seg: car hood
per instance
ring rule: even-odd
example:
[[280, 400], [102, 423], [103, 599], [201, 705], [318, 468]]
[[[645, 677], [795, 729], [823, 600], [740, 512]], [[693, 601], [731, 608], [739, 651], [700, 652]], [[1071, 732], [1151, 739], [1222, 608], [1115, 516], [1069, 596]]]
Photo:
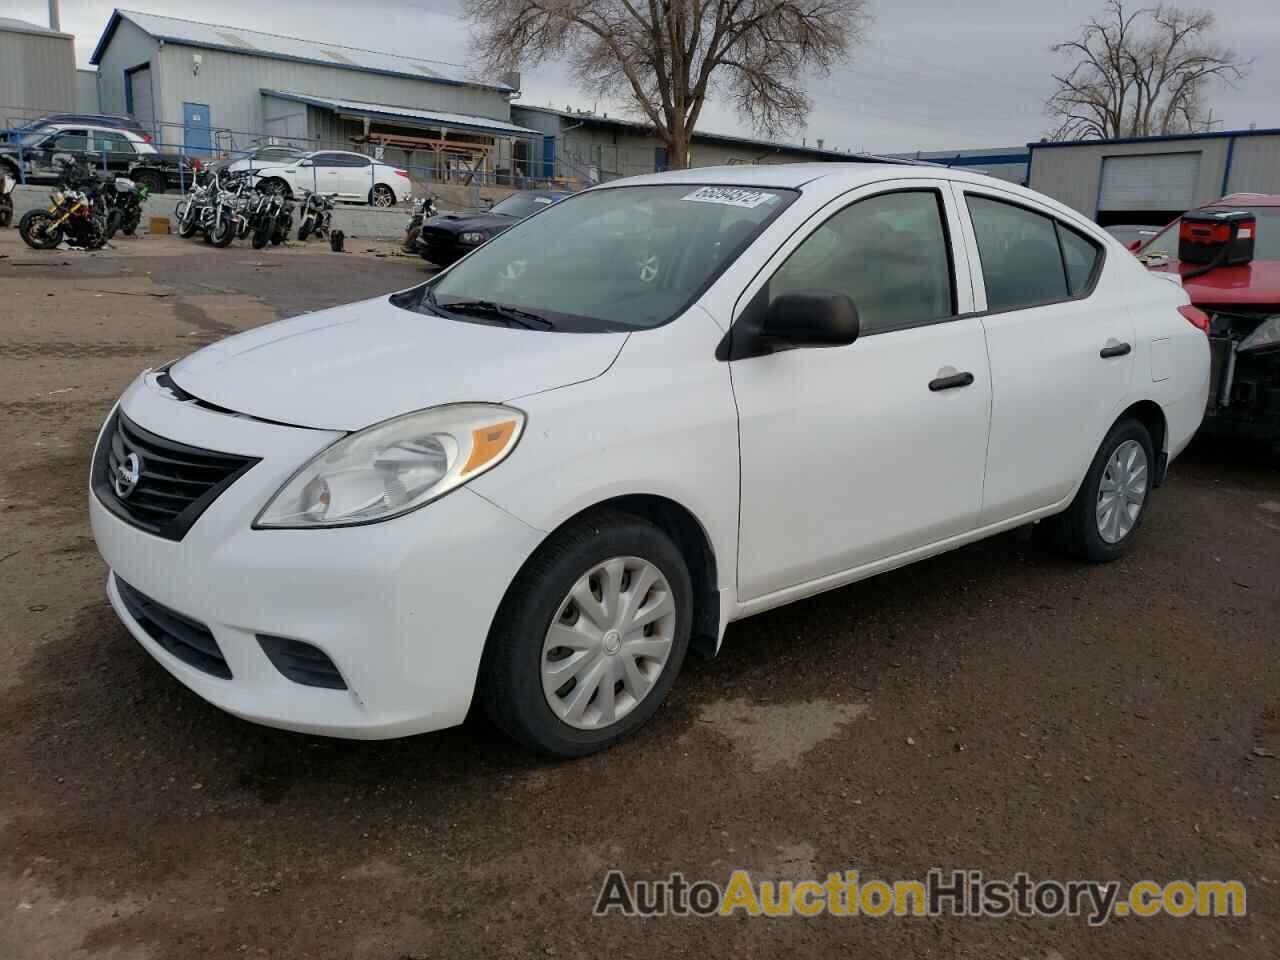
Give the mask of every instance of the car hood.
[[458, 234], [469, 231], [505, 229], [518, 222], [517, 218], [501, 215], [490, 214], [462, 215], [448, 214], [429, 218], [423, 223], [423, 227], [441, 229]]
[[[1280, 304], [1280, 261], [1255, 261], [1248, 264], [1220, 267], [1182, 283], [1184, 288], [1195, 305], [1248, 307], [1253, 306], [1265, 307]], [[1149, 268], [1154, 272], [1179, 273], [1180, 261], [1174, 259], [1165, 264]]]
[[504, 401], [595, 378], [608, 369], [626, 341], [626, 334], [577, 334], [527, 330], [421, 314], [394, 306], [386, 296], [269, 324], [213, 344], [174, 364], [169, 371], [176, 385], [200, 400], [235, 412], [292, 425], [351, 431], [402, 414], [445, 403], [467, 401]]

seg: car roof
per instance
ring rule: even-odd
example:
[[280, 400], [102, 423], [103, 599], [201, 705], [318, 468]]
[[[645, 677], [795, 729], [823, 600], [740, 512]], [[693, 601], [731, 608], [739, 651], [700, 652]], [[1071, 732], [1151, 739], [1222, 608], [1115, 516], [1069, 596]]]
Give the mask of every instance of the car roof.
[[1241, 192], [1230, 194], [1207, 204], [1198, 209], [1204, 209], [1218, 207], [1280, 207], [1280, 195]]

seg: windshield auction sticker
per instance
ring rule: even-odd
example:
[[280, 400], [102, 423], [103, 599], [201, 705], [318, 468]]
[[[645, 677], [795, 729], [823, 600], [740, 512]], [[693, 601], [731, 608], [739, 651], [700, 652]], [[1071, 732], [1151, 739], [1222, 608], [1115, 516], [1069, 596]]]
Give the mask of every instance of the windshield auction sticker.
[[922, 879], [888, 881], [861, 877], [856, 869], [830, 874], [823, 880], [757, 879], [739, 868], [724, 885], [707, 879], [690, 880], [679, 872], [658, 880], [629, 880], [621, 870], [607, 873], [593, 909], [593, 915], [730, 917], [739, 914], [751, 917], [920, 917], [964, 916], [975, 917], [1078, 917], [1096, 928], [1114, 917], [1237, 917], [1246, 915], [1246, 887], [1240, 880], [1176, 880], [1164, 883], [1146, 879], [1127, 885], [1117, 880], [1035, 880], [1023, 872], [1011, 878], [991, 878], [976, 870], [931, 871]]
[[748, 208], [753, 208], [777, 200], [777, 194], [768, 192], [734, 187], [718, 186], [703, 186], [681, 198], [683, 201], [709, 203]]

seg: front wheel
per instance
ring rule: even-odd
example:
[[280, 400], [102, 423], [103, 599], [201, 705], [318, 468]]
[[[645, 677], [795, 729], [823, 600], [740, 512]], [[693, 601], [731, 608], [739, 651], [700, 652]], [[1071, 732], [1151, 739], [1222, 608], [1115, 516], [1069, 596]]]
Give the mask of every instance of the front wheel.
[[495, 619], [482, 665], [480, 695], [485, 711], [504, 732], [535, 750], [562, 758], [577, 757], [610, 747], [634, 732], [656, 712], [676, 679], [687, 651], [692, 623], [692, 588], [689, 572], [680, 551], [666, 534], [642, 518], [615, 511], [599, 511], [554, 534], [525, 565], [510, 588]]
[[261, 249], [265, 247], [271, 239], [272, 234], [270, 222], [254, 230], [251, 241], [253, 249]]
[[19, 223], [19, 233], [24, 242], [34, 249], [54, 249], [64, 239], [62, 227], [54, 227], [54, 218], [48, 211], [38, 209], [29, 211], [23, 215]]
[[217, 221], [207, 237], [213, 245], [220, 248], [228, 246], [236, 236], [235, 225], [232, 218], [229, 214], [224, 214]]
[[298, 236], [298, 241], [305, 241], [312, 231], [314, 223], [314, 218], [310, 215], [306, 215], [302, 220], [299, 227]]
[[1130, 549], [1149, 503], [1156, 462], [1151, 437], [1145, 426], [1136, 419], [1125, 418], [1115, 424], [1101, 445], [1075, 498], [1065, 512], [1044, 522], [1051, 543], [1065, 553], [1088, 563], [1102, 563], [1117, 559]]

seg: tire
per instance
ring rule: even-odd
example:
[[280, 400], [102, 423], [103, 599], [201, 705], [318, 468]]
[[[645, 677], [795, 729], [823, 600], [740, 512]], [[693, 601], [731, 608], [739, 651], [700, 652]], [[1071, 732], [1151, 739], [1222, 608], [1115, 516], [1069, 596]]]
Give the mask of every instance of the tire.
[[282, 221], [278, 221], [274, 229], [271, 239], [271, 243], [278, 246], [287, 242], [289, 234], [292, 230], [292, 220], [291, 216], [287, 216]]
[[236, 235], [235, 227], [230, 215], [221, 217], [210, 232], [207, 238], [215, 247], [224, 248], [230, 244]]
[[140, 207], [136, 207], [131, 209], [127, 215], [121, 228], [122, 232], [126, 235], [131, 236], [135, 235], [138, 227], [140, 225], [141, 211]]
[[198, 210], [188, 201], [184, 201], [177, 206], [183, 211], [178, 215], [178, 208], [174, 209], [178, 223], [178, 235], [184, 239], [192, 237], [198, 231]]
[[376, 184], [370, 191], [368, 199], [371, 206], [382, 208], [387, 208], [394, 207], [396, 202], [396, 197], [394, 191], [389, 187], [384, 184]]
[[104, 235], [104, 243], [111, 240], [120, 229], [123, 223], [124, 217], [123, 213], [118, 209], [111, 209], [106, 217]]
[[2, 197], [0, 200], [0, 228], [7, 228], [11, 226], [14, 212], [12, 201], [9, 197]]
[[65, 238], [61, 228], [56, 228], [50, 233], [43, 232], [53, 220], [47, 210], [37, 209], [26, 212], [20, 220], [18, 229], [21, 237], [26, 244], [34, 249], [54, 249]]
[[133, 172], [130, 177], [138, 186], [145, 186], [150, 193], [157, 194], [164, 192], [166, 184], [164, 176], [158, 172], [147, 170]]
[[271, 238], [271, 229], [267, 226], [254, 230], [251, 241], [253, 249], [262, 249], [267, 245]]
[[298, 241], [305, 241], [312, 231], [314, 222], [314, 218], [310, 215], [306, 215], [302, 220], [299, 226], [298, 237]]
[[[479, 678], [479, 697], [485, 711], [502, 731], [531, 749], [559, 758], [577, 757], [608, 748], [632, 734], [657, 711], [677, 677], [688, 648], [692, 619], [692, 589], [689, 571], [678, 548], [667, 535], [642, 518], [615, 510], [601, 510], [586, 516], [553, 534], [523, 567], [504, 596], [489, 636]], [[623, 627], [602, 632], [597, 622], [627, 623], [609, 617], [591, 616], [569, 594], [578, 584], [594, 593], [606, 567], [625, 585], [656, 570], [660, 579], [634, 602], [651, 609], [666, 596], [673, 608], [636, 633]], [[554, 690], [544, 690], [544, 669], [572, 661], [580, 666], [561, 668], [565, 683]], [[571, 651], [553, 640], [571, 635], [593, 648]], [[633, 652], [638, 647], [665, 650], [665, 662]], [[628, 590], [617, 595], [622, 611], [627, 608]], [[618, 712], [615, 721], [606, 722], [610, 705]], [[583, 701], [572, 697], [580, 681]]]
[[[1150, 435], [1145, 426], [1134, 418], [1123, 418], [1115, 424], [1099, 448], [1075, 497], [1066, 511], [1042, 523], [1049, 544], [1061, 552], [1087, 563], [1106, 563], [1123, 556], [1132, 546], [1150, 503], [1156, 459]], [[1113, 462], [1118, 453], [1124, 463], [1118, 467]], [[1135, 504], [1132, 498], [1139, 493], [1142, 499]], [[1120, 490], [1110, 489], [1119, 480]], [[1131, 509], [1132, 505], [1137, 507], [1136, 516]]]

